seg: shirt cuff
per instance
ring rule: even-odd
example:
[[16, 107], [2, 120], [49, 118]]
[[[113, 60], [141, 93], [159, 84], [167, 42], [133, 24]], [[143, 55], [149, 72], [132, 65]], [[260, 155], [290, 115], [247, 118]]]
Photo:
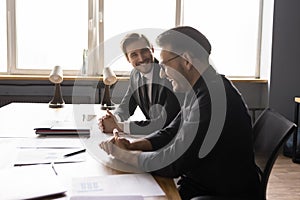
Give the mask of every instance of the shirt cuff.
[[119, 123], [120, 122], [122, 121], [120, 117], [118, 116], [120, 115], [115, 115], [115, 116]]
[[128, 134], [129, 136], [130, 134], [130, 122], [129, 121], [125, 121], [124, 123], [123, 121], [123, 129], [124, 133]]

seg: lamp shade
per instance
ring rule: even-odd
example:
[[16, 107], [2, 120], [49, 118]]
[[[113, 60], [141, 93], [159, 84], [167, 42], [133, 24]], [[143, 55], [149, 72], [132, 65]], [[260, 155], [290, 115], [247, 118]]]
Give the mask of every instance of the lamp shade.
[[105, 85], [110, 85], [114, 84], [117, 80], [115, 73], [108, 67], [105, 67], [103, 70], [103, 81]]
[[63, 71], [61, 67], [59, 66], [55, 66], [51, 72], [49, 76], [49, 80], [53, 83], [57, 84], [62, 82], [63, 80]]

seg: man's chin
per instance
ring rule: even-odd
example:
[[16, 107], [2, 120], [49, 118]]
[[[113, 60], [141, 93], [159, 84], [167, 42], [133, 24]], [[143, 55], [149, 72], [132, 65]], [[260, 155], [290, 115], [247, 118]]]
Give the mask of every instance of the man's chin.
[[148, 64], [150, 65], [141, 65], [137, 67], [139, 68], [137, 68], [140, 72], [145, 74], [150, 72], [152, 68], [152, 65]]

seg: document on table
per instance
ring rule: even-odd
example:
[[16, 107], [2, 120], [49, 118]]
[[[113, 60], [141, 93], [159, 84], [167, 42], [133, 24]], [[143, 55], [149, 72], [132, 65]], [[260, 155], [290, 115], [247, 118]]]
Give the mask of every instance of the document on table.
[[0, 170], [0, 199], [27, 199], [41, 197], [58, 194], [62, 194], [68, 190], [62, 183], [58, 176], [56, 176], [51, 166], [52, 165], [34, 165], [32, 166], [14, 167], [12, 168]]
[[[14, 166], [14, 162], [17, 155], [17, 148], [16, 150], [17, 141], [15, 141], [15, 138], [0, 138], [0, 169], [10, 168]], [[9, 155], [8, 153], [9, 151]]]
[[66, 157], [63, 156], [70, 153], [71, 153], [80, 149], [36, 149], [30, 148], [28, 149], [18, 149], [18, 151], [16, 159], [14, 165], [23, 165], [34, 164], [38, 164], [53, 163], [51, 162], [58, 163], [79, 162], [81, 162], [85, 161], [86, 155], [85, 153], [75, 154], [77, 155]]
[[83, 148], [83, 144], [81, 142], [79, 138], [52, 138], [45, 137], [41, 138], [25, 138], [20, 141], [18, 145], [19, 148]]
[[129, 196], [141, 196], [145, 197], [152, 196], [164, 196], [165, 194], [153, 177], [150, 174], [144, 173], [142, 174], [128, 174], [112, 175], [91, 177], [87, 177], [73, 178], [72, 181], [72, 196], [76, 197], [77, 196], [99, 196], [97, 197], [106, 196], [120, 196], [124, 197]]

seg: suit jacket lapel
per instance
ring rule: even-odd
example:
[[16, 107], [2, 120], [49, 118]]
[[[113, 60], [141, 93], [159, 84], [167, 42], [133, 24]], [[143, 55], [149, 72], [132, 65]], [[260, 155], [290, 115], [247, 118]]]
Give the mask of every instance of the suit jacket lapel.
[[[139, 88], [141, 87], [141, 84], [142, 82], [140, 73], [137, 73], [136, 84], [137, 88], [136, 92], [137, 94], [137, 98], [139, 102], [139, 105], [143, 105], [143, 101], [141, 91]], [[145, 107], [141, 108], [144, 109], [144, 108]]]
[[154, 64], [153, 77], [152, 87], [151, 102], [159, 103], [157, 101], [157, 99], [159, 98], [160, 92], [160, 88], [164, 85], [160, 85], [163, 84], [162, 78], [161, 80], [159, 73], [160, 75], [160, 68], [159, 64]]

